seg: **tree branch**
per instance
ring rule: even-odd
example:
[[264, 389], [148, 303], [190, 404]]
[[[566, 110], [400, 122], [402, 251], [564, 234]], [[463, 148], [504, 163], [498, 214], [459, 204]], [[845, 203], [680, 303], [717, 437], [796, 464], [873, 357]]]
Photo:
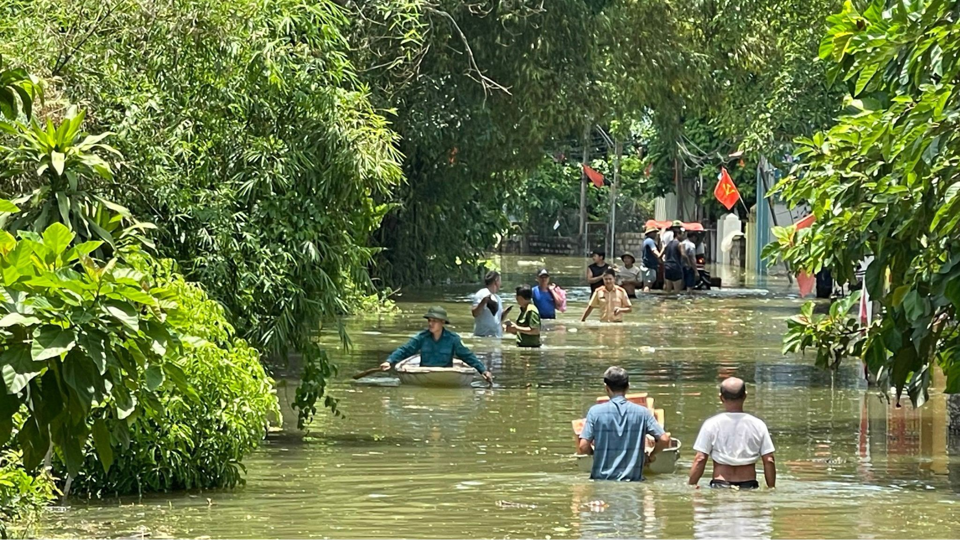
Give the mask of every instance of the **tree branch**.
[[491, 90], [500, 90], [508, 95], [512, 95], [508, 89], [486, 76], [477, 64], [474, 55], [467, 38], [456, 21], [449, 13], [428, 6], [423, 8], [425, 11], [442, 17], [448, 20], [456, 31], [465, 47], [471, 70], [476, 72], [485, 95], [488, 95]]

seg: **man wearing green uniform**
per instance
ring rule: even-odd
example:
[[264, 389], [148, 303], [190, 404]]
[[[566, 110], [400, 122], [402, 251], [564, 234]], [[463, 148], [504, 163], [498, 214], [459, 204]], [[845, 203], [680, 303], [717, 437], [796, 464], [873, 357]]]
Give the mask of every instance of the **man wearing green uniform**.
[[535, 348], [541, 346], [540, 332], [541, 320], [538, 309], [533, 302], [533, 292], [530, 286], [521, 286], [516, 288], [516, 299], [520, 309], [520, 313], [516, 322], [508, 321], [506, 328], [507, 333], [517, 334], [517, 346]]
[[446, 311], [440, 307], [431, 307], [423, 317], [428, 320], [428, 329], [417, 334], [404, 345], [393, 352], [386, 361], [381, 364], [381, 369], [386, 371], [400, 361], [415, 355], [420, 354], [420, 367], [452, 367], [454, 357], [463, 361], [481, 373], [484, 379], [492, 384], [492, 376], [481, 361], [463, 344], [459, 335], [446, 329], [445, 324], [449, 323]]

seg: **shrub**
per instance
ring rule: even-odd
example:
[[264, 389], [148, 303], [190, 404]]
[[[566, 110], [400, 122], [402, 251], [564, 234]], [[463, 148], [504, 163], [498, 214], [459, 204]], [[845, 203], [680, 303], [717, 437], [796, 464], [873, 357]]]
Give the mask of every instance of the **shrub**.
[[23, 467], [20, 453], [8, 449], [0, 455], [0, 538], [9, 538], [12, 532], [24, 533], [19, 536], [25, 536], [32, 524], [36, 522], [45, 505], [52, 501], [55, 495], [55, 488], [51, 478], [46, 474], [35, 476], [28, 473]]
[[233, 327], [228, 323], [221, 305], [208, 298], [201, 288], [184, 280], [182, 276], [172, 271], [172, 262], [154, 263], [145, 257], [133, 263], [145, 272], [154, 274], [175, 297], [180, 309], [168, 318], [168, 322], [184, 339], [183, 354], [170, 361], [182, 369], [193, 391], [182, 392], [172, 388], [161, 390], [159, 397], [163, 413], [155, 417], [139, 417], [131, 427], [129, 441], [120, 441], [127, 448], [115, 456], [113, 466], [107, 471], [100, 467], [93, 448], [89, 445], [82, 473], [75, 480], [71, 489], [90, 494], [121, 494], [182, 489], [233, 487], [244, 480], [241, 459], [263, 439], [271, 418], [280, 419], [278, 404], [273, 388], [273, 381], [263, 369], [257, 351], [235, 336]]

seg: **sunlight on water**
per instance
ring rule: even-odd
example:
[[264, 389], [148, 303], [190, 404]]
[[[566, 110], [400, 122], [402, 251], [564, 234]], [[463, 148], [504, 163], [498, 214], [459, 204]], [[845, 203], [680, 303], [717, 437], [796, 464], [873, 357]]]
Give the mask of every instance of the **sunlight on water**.
[[[247, 486], [233, 491], [150, 495], [141, 499], [73, 500], [67, 512], [47, 514], [45, 535], [123, 537], [147, 532], [153, 537], [607, 537], [829, 537], [891, 537], [936, 538], [956, 536], [960, 523], [960, 442], [947, 437], [945, 400], [938, 392], [921, 411], [887, 405], [868, 390], [855, 363], [832, 374], [813, 369], [811, 360], [780, 355], [780, 338], [787, 320], [803, 302], [780, 281], [771, 280], [761, 287], [670, 298], [655, 294], [635, 301], [635, 310], [621, 326], [578, 322], [588, 295], [585, 287], [570, 288], [570, 310], [545, 326], [543, 349], [520, 351], [510, 340], [473, 339], [467, 298], [478, 286], [405, 293], [400, 304], [402, 315], [351, 321], [354, 349], [337, 352], [342, 372], [333, 389], [347, 418], [318, 417], [305, 436], [290, 432], [275, 434], [247, 461]], [[645, 483], [623, 484], [589, 481], [572, 458], [575, 441], [571, 426], [603, 392], [601, 374], [612, 363], [629, 370], [634, 390], [648, 392], [666, 412], [666, 428], [685, 444], [676, 474], [650, 476]], [[776, 491], [722, 492], [686, 487], [689, 448], [703, 419], [718, 411], [717, 382], [734, 373], [749, 382], [747, 408], [767, 421], [777, 449], [779, 479]], [[442, 304], [451, 315], [453, 326], [497, 376], [495, 387], [448, 390], [405, 387], [384, 374], [353, 382], [349, 375], [375, 365], [423, 325], [422, 313], [431, 304]], [[582, 267], [578, 259], [506, 258], [504, 291], [531, 280], [536, 267], [547, 264], [565, 287], [577, 287]], [[295, 424], [293, 380], [279, 391], [288, 428]]]

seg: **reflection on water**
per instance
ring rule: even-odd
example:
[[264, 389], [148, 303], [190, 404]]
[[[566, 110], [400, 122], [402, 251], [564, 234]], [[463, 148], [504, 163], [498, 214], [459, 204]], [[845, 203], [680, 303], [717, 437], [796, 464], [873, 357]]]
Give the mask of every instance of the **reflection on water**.
[[718, 490], [705, 495], [698, 491], [693, 498], [694, 538], [770, 538], [773, 533], [773, 510], [769, 501], [757, 492], [741, 492], [726, 490]]
[[[507, 292], [545, 264], [570, 291], [570, 310], [544, 326], [544, 348], [519, 351], [511, 340], [473, 339], [467, 296], [477, 285], [404, 293], [400, 315], [351, 321], [354, 349], [337, 352], [342, 374], [332, 387], [347, 418], [319, 415], [304, 438], [294, 433], [275, 434], [246, 462], [248, 485], [238, 490], [154, 495], [141, 499], [74, 501], [67, 513], [47, 515], [45, 535], [118, 537], [148, 530], [152, 536], [271, 537], [746, 537], [950, 537], [960, 528], [960, 441], [947, 438], [945, 399], [935, 391], [924, 409], [896, 408], [867, 389], [856, 364], [831, 373], [813, 369], [811, 359], [780, 355], [780, 340], [787, 318], [795, 314], [802, 302], [778, 280], [767, 281], [768, 290], [724, 291], [676, 297], [653, 295], [639, 298], [625, 324], [579, 323], [588, 292], [578, 285], [584, 261], [568, 258], [541, 260], [511, 258], [503, 261]], [[571, 458], [575, 441], [571, 426], [602, 392], [601, 372], [612, 363], [628, 368], [634, 389], [650, 393], [666, 412], [666, 429], [686, 444], [676, 475], [651, 476], [646, 483], [623, 484], [588, 481]], [[733, 373], [749, 382], [748, 408], [767, 421], [777, 448], [779, 480], [775, 491], [736, 492], [686, 487], [690, 447], [703, 420], [718, 411], [717, 382]], [[453, 325], [497, 377], [494, 389], [430, 390], [400, 386], [390, 376], [378, 375], [356, 382], [349, 375], [376, 365], [423, 325], [422, 312], [437, 302], [449, 311]], [[288, 427], [295, 425], [292, 381], [279, 391]]]

